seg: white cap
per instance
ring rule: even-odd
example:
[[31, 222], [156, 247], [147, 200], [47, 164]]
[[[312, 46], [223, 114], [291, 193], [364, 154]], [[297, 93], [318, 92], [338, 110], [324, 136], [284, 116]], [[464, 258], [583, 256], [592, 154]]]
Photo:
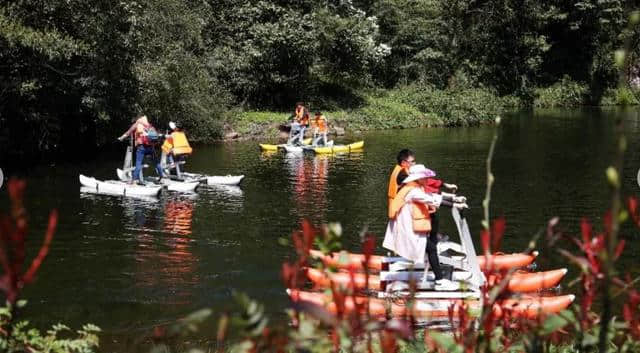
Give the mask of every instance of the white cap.
[[172, 121], [170, 121], [169, 124], [170, 129], [175, 130], [176, 128], [176, 124]]
[[409, 183], [409, 182], [425, 178], [435, 177], [437, 173], [427, 168], [422, 164], [418, 164], [410, 167], [408, 177], [403, 180], [403, 183]]

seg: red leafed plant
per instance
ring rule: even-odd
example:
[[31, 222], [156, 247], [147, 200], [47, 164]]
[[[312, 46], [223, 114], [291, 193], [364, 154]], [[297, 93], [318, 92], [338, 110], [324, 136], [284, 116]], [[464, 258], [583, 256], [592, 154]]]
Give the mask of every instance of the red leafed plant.
[[0, 346], [3, 352], [13, 353], [24, 352], [94, 352], [99, 344], [98, 334], [101, 328], [91, 324], [86, 324], [74, 333], [68, 326], [58, 323], [42, 334], [38, 329], [30, 327], [28, 321], [19, 319], [19, 309], [27, 302], [19, 300], [21, 292], [25, 285], [33, 282], [38, 271], [49, 251], [57, 223], [57, 213], [54, 209], [50, 214], [43, 244], [26, 269], [26, 244], [28, 229], [28, 223], [23, 201], [26, 182], [12, 179], [7, 184], [8, 193], [11, 204], [9, 215], [0, 214], [0, 264], [2, 271], [0, 278], [0, 291], [5, 295], [7, 305], [0, 308]]
[[33, 281], [37, 272], [48, 253], [56, 228], [58, 216], [55, 209], [50, 214], [48, 224], [43, 243], [38, 253], [29, 266], [27, 270], [23, 271], [26, 259], [25, 247], [28, 228], [26, 213], [23, 202], [24, 191], [26, 185], [25, 181], [11, 179], [7, 186], [11, 204], [11, 210], [10, 215], [0, 215], [0, 264], [3, 270], [0, 280], [0, 288], [5, 294], [8, 301], [12, 304], [16, 302], [23, 287]]
[[[413, 331], [405, 320], [392, 319], [382, 322], [367, 316], [369, 301], [360, 299], [355, 291], [344, 290], [332, 282], [327, 298], [334, 310], [309, 302], [293, 300], [293, 310], [289, 311], [292, 325], [280, 330], [268, 327], [260, 304], [252, 301], [245, 296], [240, 296], [244, 307], [241, 320], [234, 321], [243, 323], [245, 338], [235, 346], [244, 352], [256, 352], [261, 351], [282, 352], [295, 350], [300, 351], [345, 351], [374, 352], [374, 337], [384, 352], [398, 352], [399, 346], [398, 341], [413, 336]], [[309, 251], [314, 245], [326, 252], [336, 248], [340, 234], [340, 226], [331, 225], [317, 229], [307, 221], [303, 221], [301, 231], [293, 232], [292, 243], [298, 256], [295, 261], [283, 264], [281, 274], [285, 287], [292, 292], [292, 298], [296, 297], [295, 291], [302, 288], [305, 283], [304, 269], [309, 265]], [[375, 236], [365, 234], [363, 242], [364, 261], [368, 263], [375, 247]], [[224, 317], [220, 325], [218, 341], [224, 340], [227, 330], [228, 320]], [[319, 265], [325, 270], [324, 265]], [[352, 280], [354, 273], [352, 268]]]

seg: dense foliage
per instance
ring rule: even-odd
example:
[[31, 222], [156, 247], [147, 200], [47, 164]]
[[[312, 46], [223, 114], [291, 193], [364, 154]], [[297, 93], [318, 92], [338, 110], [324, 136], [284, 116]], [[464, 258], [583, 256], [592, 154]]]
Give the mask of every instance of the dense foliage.
[[[0, 158], [32, 156], [47, 152], [68, 152], [66, 159], [79, 151], [106, 144], [122, 133], [136, 113], [146, 112], [155, 124], [164, 127], [169, 120], [180, 120], [196, 141], [220, 138], [230, 108], [288, 111], [295, 101], [306, 101], [315, 109], [339, 111], [391, 109], [399, 114], [441, 114], [437, 103], [420, 107], [406, 101], [392, 107], [361, 92], [408, 87], [408, 96], [418, 91], [434, 93], [427, 101], [459, 101], [449, 96], [450, 92], [481, 92], [486, 95], [518, 97], [525, 105], [533, 105], [541, 88], [569, 82], [580, 91], [549, 92], [569, 99], [569, 104], [599, 104], [606, 95], [629, 105], [637, 100], [640, 70], [640, 29], [627, 24], [638, 16], [639, 0], [582, 0], [559, 3], [555, 1], [379, 0], [177, 1], [142, 0], [134, 2], [111, 0], [88, 2], [76, 0], [6, 0], [0, 6], [0, 143], [4, 146]], [[626, 91], [608, 92], [619, 81], [612, 53], [624, 45], [631, 49], [625, 57], [623, 71]], [[439, 118], [449, 125], [459, 124], [447, 113]], [[410, 119], [414, 117], [395, 117], [381, 126], [395, 126], [393, 119]], [[477, 119], [472, 115], [461, 118], [469, 123]]]

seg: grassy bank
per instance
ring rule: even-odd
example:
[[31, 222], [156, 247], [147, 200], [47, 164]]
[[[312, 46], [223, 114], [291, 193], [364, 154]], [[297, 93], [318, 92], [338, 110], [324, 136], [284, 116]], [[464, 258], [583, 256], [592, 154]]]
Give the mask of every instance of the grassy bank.
[[[598, 99], [594, 98], [587, 84], [573, 81], [567, 78], [565, 78], [550, 86], [536, 89], [534, 102], [533, 104], [535, 108], [574, 107], [588, 105], [595, 105], [591, 102]], [[603, 96], [599, 98], [599, 106], [628, 106], [640, 104], [640, 88], [632, 88], [628, 86], [622, 86], [617, 88], [607, 89]]]
[[[411, 86], [393, 90], [368, 92], [362, 95], [363, 104], [358, 108], [323, 111], [324, 115], [328, 118], [332, 133], [355, 132], [385, 129], [442, 126], [460, 126], [475, 125], [492, 121], [505, 110], [508, 102], [487, 89], [438, 90], [428, 87]], [[234, 109], [228, 113], [224, 124], [227, 138], [259, 138], [270, 139], [277, 138], [280, 133], [281, 126], [285, 123], [292, 112], [248, 112]]]
[[[363, 103], [358, 108], [346, 109], [322, 110], [322, 104], [316, 104], [329, 120], [331, 134], [347, 132], [355, 133], [368, 130], [443, 126], [447, 127], [476, 125], [488, 122], [493, 122], [496, 117], [507, 111], [524, 107], [522, 101], [512, 96], [500, 97], [491, 90], [482, 88], [470, 88], [451, 90], [441, 90], [426, 86], [408, 86], [391, 90], [381, 90], [362, 93], [360, 99]], [[259, 111], [254, 112], [235, 109], [227, 113], [224, 119], [225, 139], [248, 138], [270, 140], [277, 139], [283, 132], [284, 126], [292, 112]], [[564, 79], [548, 87], [535, 89], [533, 108], [574, 107], [588, 105], [591, 98], [588, 85]], [[603, 106], [617, 106], [636, 105], [640, 103], [640, 90], [634, 90], [628, 87], [606, 90], [599, 104]]]

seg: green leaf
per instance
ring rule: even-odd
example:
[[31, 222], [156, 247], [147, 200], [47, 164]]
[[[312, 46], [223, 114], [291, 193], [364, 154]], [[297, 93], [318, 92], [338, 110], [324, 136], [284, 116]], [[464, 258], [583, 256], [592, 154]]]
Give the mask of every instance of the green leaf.
[[463, 352], [463, 348], [456, 343], [452, 335], [435, 331], [431, 331], [427, 333], [438, 345], [441, 348], [446, 352], [453, 353], [459, 353]]
[[547, 335], [552, 333], [576, 321], [575, 317], [572, 311], [568, 310], [565, 310], [560, 313], [547, 317], [542, 326], [542, 334]]

